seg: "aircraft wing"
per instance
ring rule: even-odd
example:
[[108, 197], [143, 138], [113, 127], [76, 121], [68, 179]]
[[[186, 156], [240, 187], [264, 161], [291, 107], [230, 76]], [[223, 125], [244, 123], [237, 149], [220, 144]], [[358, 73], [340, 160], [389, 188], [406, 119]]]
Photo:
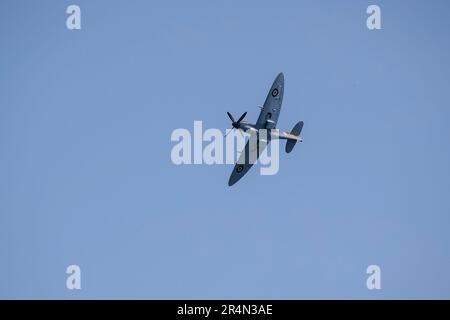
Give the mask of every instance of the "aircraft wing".
[[[251, 143], [251, 137], [247, 142], [244, 149], [241, 154], [232, 172], [229, 180], [228, 185], [231, 186], [237, 182], [248, 172], [259, 157], [266, 147], [268, 143], [266, 140], [258, 139], [256, 143]], [[257, 148], [252, 148], [252, 146]]]
[[256, 126], [257, 129], [275, 129], [281, 109], [282, 102], [283, 98], [284, 88], [284, 76], [281, 72], [276, 78], [268, 94], [263, 107], [260, 113]]

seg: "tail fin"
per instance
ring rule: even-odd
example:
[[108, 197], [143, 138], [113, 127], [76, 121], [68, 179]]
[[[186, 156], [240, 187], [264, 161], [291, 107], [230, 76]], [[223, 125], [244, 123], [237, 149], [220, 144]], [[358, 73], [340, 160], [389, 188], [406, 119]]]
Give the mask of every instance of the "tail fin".
[[[303, 121], [299, 121], [294, 127], [290, 133], [296, 136], [299, 136], [303, 128], [304, 123]], [[286, 153], [290, 153], [293, 149], [297, 141], [298, 140], [287, 140], [286, 145]]]

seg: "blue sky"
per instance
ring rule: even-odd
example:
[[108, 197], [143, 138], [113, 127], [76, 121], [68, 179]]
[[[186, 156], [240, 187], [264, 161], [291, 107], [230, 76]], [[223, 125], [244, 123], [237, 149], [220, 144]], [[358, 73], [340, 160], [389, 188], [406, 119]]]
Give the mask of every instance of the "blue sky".
[[[309, 299], [450, 298], [450, 153], [449, 148], [450, 122], [450, 26], [448, 1], [258, 1], [1, 1], [0, 6], [0, 298], [63, 298], [213, 299], [224, 298]], [[227, 184], [232, 165], [174, 166], [170, 160], [171, 132], [177, 128], [192, 128], [194, 120], [202, 120], [205, 128], [230, 128], [226, 110], [237, 116], [247, 110], [249, 120], [255, 120], [273, 79], [281, 70], [285, 76], [285, 95], [278, 127], [288, 130], [299, 120], [305, 120], [304, 141], [288, 155], [281, 151], [279, 174], [261, 177], [255, 168], [231, 189]], [[69, 31], [66, 27], [66, 7], [74, 2], [82, 8], [82, 30]], [[66, 266], [77, 263], [82, 269], [82, 290], [66, 290]], [[382, 290], [366, 289], [366, 267], [374, 263], [382, 267]], [[382, 11], [382, 30], [370, 31], [366, 28], [367, 5], [378, 4]]]

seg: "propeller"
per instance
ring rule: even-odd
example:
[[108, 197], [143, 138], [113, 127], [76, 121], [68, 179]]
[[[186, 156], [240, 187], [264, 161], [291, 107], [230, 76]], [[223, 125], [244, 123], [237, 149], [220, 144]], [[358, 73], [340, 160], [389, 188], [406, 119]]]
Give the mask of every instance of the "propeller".
[[232, 122], [232, 127], [236, 129], [240, 127], [239, 126], [240, 122], [244, 119], [247, 114], [247, 112], [244, 112], [236, 122], [233, 116], [232, 116], [230, 112], [227, 112], [227, 113], [229, 117]]
[[[235, 129], [239, 129], [239, 125], [242, 120], [244, 119], [247, 114], [247, 112], [245, 112], [241, 115], [237, 121], [236, 121], [230, 112], [227, 112], [227, 114], [232, 122], [232, 128]], [[227, 135], [231, 132], [230, 130]]]

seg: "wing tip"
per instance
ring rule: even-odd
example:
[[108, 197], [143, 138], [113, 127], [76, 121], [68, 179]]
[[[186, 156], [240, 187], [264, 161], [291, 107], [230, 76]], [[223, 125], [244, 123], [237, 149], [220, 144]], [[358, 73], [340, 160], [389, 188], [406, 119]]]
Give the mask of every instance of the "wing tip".
[[234, 185], [239, 179], [233, 179], [233, 175], [232, 178], [231, 176], [228, 182], [228, 186], [230, 187]]
[[281, 72], [277, 75], [277, 79], [281, 81], [284, 81], [284, 74], [285, 73]]

